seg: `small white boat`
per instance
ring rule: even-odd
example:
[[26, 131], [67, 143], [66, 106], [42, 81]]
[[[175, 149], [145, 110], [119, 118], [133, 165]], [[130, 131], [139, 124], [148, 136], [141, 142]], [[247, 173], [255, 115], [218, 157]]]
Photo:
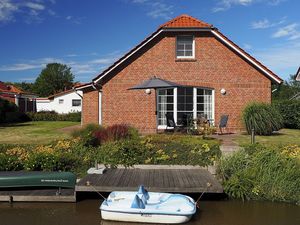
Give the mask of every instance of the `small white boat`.
[[147, 192], [143, 186], [140, 186], [138, 192], [112, 192], [105, 201], [104, 200], [100, 207], [102, 219], [106, 220], [121, 221], [132, 222], [155, 223], [175, 224], [188, 222], [196, 211], [196, 205], [193, 199], [188, 196], [180, 194], [176, 194], [152, 192]]

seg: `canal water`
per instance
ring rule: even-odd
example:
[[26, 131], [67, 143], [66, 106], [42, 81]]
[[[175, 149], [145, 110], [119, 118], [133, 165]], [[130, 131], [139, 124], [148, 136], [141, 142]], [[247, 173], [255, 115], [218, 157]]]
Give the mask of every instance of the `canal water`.
[[[300, 225], [300, 206], [282, 203], [260, 202], [250, 201], [252, 202], [230, 201], [225, 201], [202, 201], [200, 210], [197, 213], [187, 225]], [[135, 225], [134, 223], [112, 222], [102, 221], [99, 210], [100, 201], [94, 200], [84, 200], [77, 203], [15, 203], [11, 204], [7, 203], [0, 203], [0, 225], [124, 225]]]

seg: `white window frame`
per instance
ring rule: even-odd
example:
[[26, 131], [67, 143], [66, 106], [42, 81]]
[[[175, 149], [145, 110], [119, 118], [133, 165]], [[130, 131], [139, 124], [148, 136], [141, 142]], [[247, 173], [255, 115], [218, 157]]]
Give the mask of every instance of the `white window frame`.
[[58, 103], [60, 104], [64, 104], [64, 99], [58, 99]]
[[[176, 48], [175, 56], [176, 54], [176, 59], [194, 59], [195, 57], [195, 39], [194, 35], [180, 35], [176, 36], [176, 47], [175, 50]], [[178, 37], [183, 37], [185, 36], [192, 37], [193, 40], [192, 45], [192, 56], [178, 56], [177, 53], [178, 41]]]
[[[214, 125], [215, 121], [215, 90], [210, 88], [193, 87], [193, 119], [196, 119], [197, 117], [197, 89], [211, 90], [212, 92], [212, 111], [211, 109], [212, 115], [212, 125]], [[173, 111], [173, 115], [175, 123], [177, 123], [177, 88], [174, 88], [173, 91]], [[166, 129], [168, 127], [165, 125], [158, 125], [158, 111], [157, 112], [157, 120], [156, 118], [157, 123], [156, 125], [158, 130], [162, 129]], [[158, 99], [158, 94], [156, 95], [157, 101], [156, 106], [158, 110], [158, 104], [159, 104]]]

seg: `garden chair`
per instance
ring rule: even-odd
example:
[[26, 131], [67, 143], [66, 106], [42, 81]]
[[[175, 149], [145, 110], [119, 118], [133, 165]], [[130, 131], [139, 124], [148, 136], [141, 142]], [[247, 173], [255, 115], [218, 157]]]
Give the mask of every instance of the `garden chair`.
[[227, 126], [229, 115], [221, 115], [220, 121], [219, 124], [220, 134], [223, 134], [223, 129], [227, 131]]
[[165, 114], [166, 118], [167, 126], [165, 131], [172, 131], [174, 132], [179, 130], [180, 126], [178, 126], [175, 122], [173, 115], [174, 114], [169, 114], [167, 113]]

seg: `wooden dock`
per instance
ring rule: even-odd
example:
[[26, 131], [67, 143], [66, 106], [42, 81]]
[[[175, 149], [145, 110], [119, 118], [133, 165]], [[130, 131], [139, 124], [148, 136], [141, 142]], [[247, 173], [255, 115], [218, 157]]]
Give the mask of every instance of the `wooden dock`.
[[[184, 169], [180, 168], [173, 168], [167, 169], [157, 168], [139, 168], [127, 169], [123, 168], [113, 169], [108, 169], [104, 174], [98, 175], [93, 174], [91, 175], [87, 175], [78, 182], [75, 188], [76, 192], [94, 192], [96, 191], [100, 192], [123, 191], [136, 191], [138, 186], [142, 184], [150, 191], [178, 193], [199, 193], [203, 192], [212, 193], [223, 193], [223, 189], [221, 185], [207, 170], [198, 168], [190, 168], [188, 167]], [[211, 183], [211, 187], [207, 190], [207, 183]]]
[[53, 189], [29, 189], [25, 190], [11, 189], [3, 190], [3, 188], [0, 192], [0, 203], [1, 201], [8, 202], [76, 202], [76, 194], [74, 189], [61, 189], [61, 193], [57, 195], [58, 189], [51, 188]]

